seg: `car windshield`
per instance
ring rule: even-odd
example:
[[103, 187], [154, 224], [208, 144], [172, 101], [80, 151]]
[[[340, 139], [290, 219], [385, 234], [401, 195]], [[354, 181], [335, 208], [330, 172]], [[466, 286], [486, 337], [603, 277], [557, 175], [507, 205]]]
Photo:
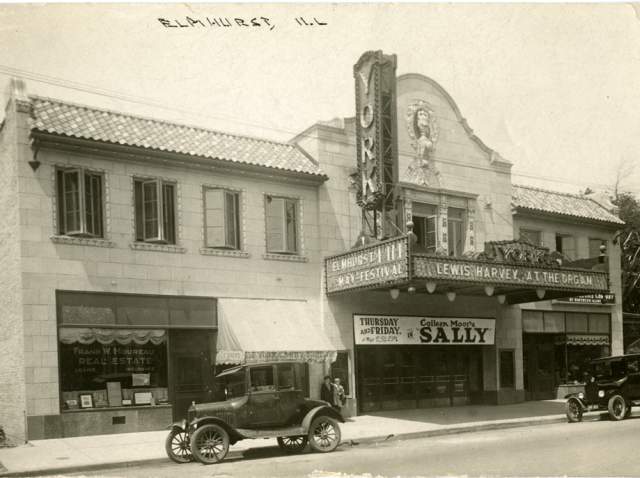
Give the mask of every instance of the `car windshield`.
[[221, 384], [222, 388], [225, 392], [225, 399], [230, 399], [240, 397], [246, 394], [246, 369], [242, 369], [236, 372], [219, 378], [222, 382]]
[[597, 362], [593, 364], [593, 373], [596, 378], [602, 380], [616, 380], [625, 376], [627, 372], [626, 367], [626, 363], [622, 360], [618, 360], [616, 361], [611, 361]]

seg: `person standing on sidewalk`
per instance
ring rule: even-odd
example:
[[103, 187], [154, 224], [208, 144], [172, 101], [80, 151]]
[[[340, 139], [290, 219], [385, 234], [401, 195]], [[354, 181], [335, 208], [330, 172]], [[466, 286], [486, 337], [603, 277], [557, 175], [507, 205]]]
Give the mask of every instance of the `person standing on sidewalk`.
[[336, 377], [333, 384], [334, 388], [334, 403], [335, 403], [334, 407], [340, 414], [342, 406], [344, 406], [346, 402], [346, 397], [344, 388], [341, 384], [341, 379]]
[[328, 402], [334, 409], [336, 405], [335, 400], [335, 391], [334, 386], [329, 375], [325, 375], [323, 383], [321, 386], [321, 390], [320, 395], [321, 400]]

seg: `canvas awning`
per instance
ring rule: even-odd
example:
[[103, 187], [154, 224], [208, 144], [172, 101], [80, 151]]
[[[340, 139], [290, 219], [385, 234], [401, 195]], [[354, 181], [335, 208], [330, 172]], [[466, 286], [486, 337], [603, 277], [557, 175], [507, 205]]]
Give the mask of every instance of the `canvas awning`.
[[565, 343], [568, 345], [610, 345], [609, 336], [604, 334], [568, 334], [565, 336], [559, 337], [556, 343], [561, 344]]
[[90, 344], [97, 342], [103, 345], [107, 345], [116, 342], [121, 345], [128, 345], [132, 343], [143, 345], [150, 342], [155, 345], [158, 345], [166, 342], [166, 331], [161, 329], [117, 329], [85, 328], [63, 327], [59, 329], [59, 339], [61, 343], [66, 344], [80, 343], [81, 344]]
[[273, 361], [327, 362], [335, 361], [336, 351], [314, 318], [305, 301], [279, 300], [220, 299], [218, 303], [219, 322], [218, 327], [216, 364], [251, 363]]

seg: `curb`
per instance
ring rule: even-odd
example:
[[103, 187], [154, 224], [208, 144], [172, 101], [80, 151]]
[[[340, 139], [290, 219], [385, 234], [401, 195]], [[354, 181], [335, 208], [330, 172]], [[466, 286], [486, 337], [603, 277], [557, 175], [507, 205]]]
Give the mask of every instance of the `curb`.
[[[357, 445], [366, 444], [375, 444], [393, 441], [433, 437], [476, 432], [525, 427], [550, 424], [563, 423], [567, 421], [566, 416], [552, 416], [548, 418], [498, 422], [467, 426], [454, 426], [447, 428], [397, 434], [373, 436], [341, 442], [339, 447], [345, 447]], [[75, 473], [85, 471], [90, 471], [160, 464], [168, 464], [172, 463], [167, 457], [118, 462], [89, 464], [50, 468], [36, 470], [9, 472], [0, 472], [1, 478], [52, 475], [57, 475], [67, 473]], [[252, 450], [249, 448], [244, 450], [230, 450], [226, 459], [235, 459], [242, 458], [245, 452]], [[594, 419], [585, 421], [600, 421], [600, 416]]]

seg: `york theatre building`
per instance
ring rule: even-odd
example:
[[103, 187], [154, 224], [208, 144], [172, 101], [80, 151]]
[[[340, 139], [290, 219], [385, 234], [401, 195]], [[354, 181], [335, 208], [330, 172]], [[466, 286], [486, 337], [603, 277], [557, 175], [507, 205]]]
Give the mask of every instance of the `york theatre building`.
[[364, 54], [354, 67], [356, 117], [317, 123], [286, 143], [249, 138], [28, 95], [15, 83], [0, 132], [2, 175], [2, 303], [0, 341], [0, 422], [12, 437], [40, 438], [159, 429], [182, 415], [190, 402], [210, 400], [215, 394], [214, 371], [236, 363], [295, 360], [305, 365], [296, 371], [299, 386], [316, 398], [324, 373], [342, 377], [348, 396], [346, 413], [354, 414], [377, 410], [510, 402], [553, 397], [576, 383], [588, 358], [622, 351], [619, 251], [612, 239], [621, 222], [609, 205], [586, 196], [569, 195], [512, 185], [509, 163], [475, 136], [451, 97], [435, 81], [418, 74], [396, 76], [396, 58], [377, 52]]

